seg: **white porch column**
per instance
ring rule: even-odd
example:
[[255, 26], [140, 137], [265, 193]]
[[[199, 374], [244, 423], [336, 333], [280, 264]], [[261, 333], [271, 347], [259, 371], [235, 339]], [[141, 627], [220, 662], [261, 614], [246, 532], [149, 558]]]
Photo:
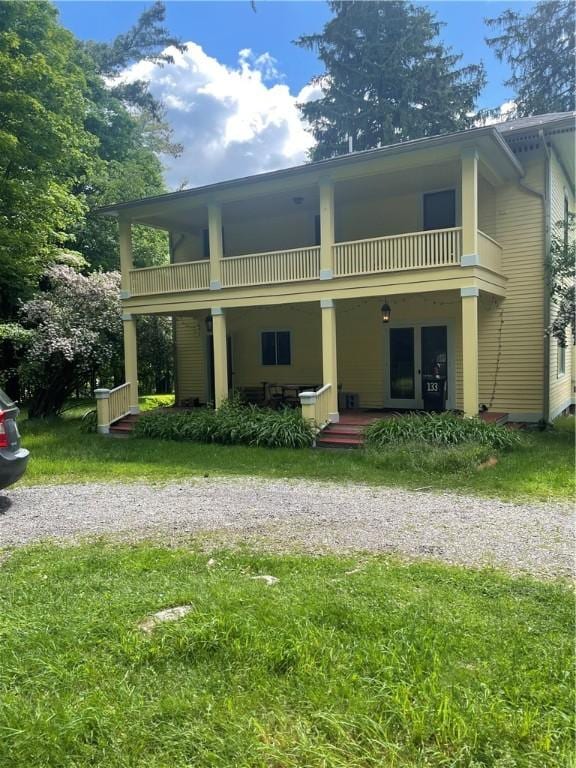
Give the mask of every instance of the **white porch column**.
[[320, 303], [322, 320], [322, 353], [323, 375], [323, 385], [330, 384], [331, 388], [329, 394], [329, 422], [339, 422], [338, 401], [337, 345], [336, 330], [336, 311], [333, 299], [322, 299]]
[[208, 204], [208, 226], [210, 261], [210, 290], [217, 290], [222, 287], [221, 280], [221, 261], [223, 257], [222, 215], [222, 210], [220, 204]]
[[470, 147], [462, 150], [461, 157], [461, 211], [462, 233], [462, 266], [469, 266], [478, 263], [478, 154], [475, 148]]
[[479, 289], [474, 287], [461, 288], [462, 316], [463, 371], [463, 403], [465, 416], [474, 417], [478, 415], [479, 407], [478, 376], [478, 305]]
[[321, 181], [319, 186], [320, 200], [320, 280], [332, 279], [334, 273], [333, 252], [333, 247], [335, 239], [334, 189], [334, 183], [330, 180], [326, 179]]
[[212, 329], [214, 372], [214, 389], [215, 407], [218, 408], [228, 399], [228, 370], [226, 317], [222, 308], [211, 308], [212, 322]]
[[119, 249], [120, 257], [121, 285], [120, 298], [129, 298], [130, 294], [129, 277], [129, 272], [133, 267], [132, 234], [131, 222], [127, 219], [119, 218]]
[[137, 346], [136, 321], [132, 314], [124, 313], [122, 317], [123, 322], [124, 348], [125, 382], [130, 385], [129, 404], [131, 413], [139, 413], [138, 394]]

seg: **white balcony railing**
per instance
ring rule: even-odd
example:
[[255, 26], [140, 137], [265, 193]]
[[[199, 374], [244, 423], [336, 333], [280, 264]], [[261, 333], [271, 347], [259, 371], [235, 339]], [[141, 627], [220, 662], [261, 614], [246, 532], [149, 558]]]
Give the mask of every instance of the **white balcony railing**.
[[131, 295], [136, 296], [199, 290], [208, 290], [210, 281], [210, 260], [201, 260], [163, 266], [129, 270], [129, 288]]
[[[452, 228], [336, 243], [333, 247], [334, 278], [380, 273], [457, 266], [462, 262], [462, 229]], [[255, 286], [320, 279], [320, 246], [302, 248], [222, 258], [220, 263], [221, 283], [223, 289], [246, 286]], [[131, 296], [139, 296], [210, 290], [210, 260], [202, 260], [142, 269], [134, 269], [129, 271], [129, 288]], [[502, 250], [499, 244], [485, 233], [478, 231], [479, 264], [498, 273], [502, 267]]]
[[257, 285], [317, 279], [319, 275], [320, 263], [320, 248], [315, 246], [304, 248], [255, 254], [224, 258], [221, 263], [223, 287], [229, 287]]
[[461, 227], [439, 230], [413, 233], [339, 243], [334, 246], [335, 277], [347, 276], [455, 265], [460, 264], [461, 252]]
[[95, 394], [97, 407], [97, 420], [98, 432], [107, 433], [111, 424], [130, 413], [130, 383], [125, 383], [113, 389], [99, 389], [95, 390]]

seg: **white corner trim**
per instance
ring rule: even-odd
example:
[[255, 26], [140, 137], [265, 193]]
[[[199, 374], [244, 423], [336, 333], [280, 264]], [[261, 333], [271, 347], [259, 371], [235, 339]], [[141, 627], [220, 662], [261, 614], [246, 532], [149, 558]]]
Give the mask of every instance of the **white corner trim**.
[[465, 287], [460, 289], [461, 298], [472, 297], [479, 297], [479, 289], [475, 287]]
[[130, 313], [122, 313], [122, 320], [125, 321], [130, 321], [133, 319], [133, 315]]
[[218, 280], [211, 280], [210, 283], [210, 287], [209, 285], [210, 290], [221, 290], [222, 286], [220, 281]]
[[466, 254], [461, 257], [461, 267], [480, 266], [481, 264], [480, 256], [475, 253], [471, 254]]
[[574, 404], [574, 397], [569, 397], [562, 403], [551, 411], [550, 416], [550, 421], [552, 421], [556, 418], [565, 410], [570, 407]]
[[212, 317], [225, 315], [224, 314], [224, 310], [220, 307], [212, 307], [210, 311]]
[[320, 305], [321, 309], [334, 309], [335, 305], [334, 300], [332, 299], [321, 299], [320, 301]]
[[328, 280], [333, 279], [333, 273], [332, 269], [326, 268], [320, 270], [319, 280]]

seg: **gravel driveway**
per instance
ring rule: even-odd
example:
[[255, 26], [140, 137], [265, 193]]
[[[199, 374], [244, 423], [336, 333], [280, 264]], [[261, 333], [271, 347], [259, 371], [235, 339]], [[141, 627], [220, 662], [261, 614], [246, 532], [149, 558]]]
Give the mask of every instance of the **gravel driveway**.
[[558, 504], [517, 504], [466, 496], [370, 487], [297, 481], [242, 478], [211, 478], [161, 486], [138, 484], [91, 484], [21, 488], [0, 494], [0, 547], [20, 545], [48, 538], [71, 539], [86, 535], [113, 534], [134, 539], [157, 537], [178, 540], [194, 534], [204, 534], [216, 542], [226, 544], [243, 540], [284, 550], [397, 552], [413, 557], [435, 558], [448, 562], [478, 566], [487, 564], [547, 576], [571, 574], [574, 562], [574, 526], [571, 506]]

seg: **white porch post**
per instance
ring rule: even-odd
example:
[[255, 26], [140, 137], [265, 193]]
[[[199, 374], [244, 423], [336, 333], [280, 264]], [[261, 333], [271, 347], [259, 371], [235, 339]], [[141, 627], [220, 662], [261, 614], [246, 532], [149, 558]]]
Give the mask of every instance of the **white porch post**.
[[133, 266], [132, 235], [131, 221], [121, 218], [119, 220], [119, 249], [120, 257], [121, 285], [120, 298], [129, 298], [130, 294], [129, 273]]
[[332, 180], [325, 179], [321, 181], [319, 186], [320, 200], [320, 280], [332, 279], [334, 273], [333, 252], [333, 247], [335, 239], [334, 187]]
[[470, 147], [462, 150], [461, 157], [461, 211], [462, 233], [462, 266], [470, 266], [478, 263], [478, 154], [475, 148]]
[[328, 414], [329, 421], [334, 423], [339, 421], [338, 402], [337, 344], [336, 331], [336, 311], [333, 299], [322, 299], [320, 303], [322, 320], [322, 353], [323, 375], [323, 385], [330, 384]]
[[221, 278], [221, 261], [223, 257], [222, 215], [222, 210], [220, 205], [216, 204], [208, 204], [208, 229], [209, 241], [210, 263], [210, 290], [217, 290], [222, 287]]
[[124, 337], [124, 352], [125, 374], [125, 381], [130, 385], [129, 402], [130, 412], [134, 414], [139, 412], [138, 395], [137, 345], [136, 325], [136, 321], [132, 314], [128, 313], [122, 314]]
[[97, 413], [97, 431], [101, 434], [108, 434], [110, 430], [110, 409], [109, 405], [110, 389], [106, 388], [94, 389], [94, 394], [96, 399]]
[[214, 372], [214, 389], [215, 407], [218, 408], [228, 399], [228, 369], [226, 317], [222, 308], [211, 308], [212, 322], [212, 329]]
[[478, 415], [479, 407], [478, 356], [478, 305], [479, 289], [474, 287], [461, 288], [462, 316], [463, 374], [463, 403], [465, 416], [474, 417]]

